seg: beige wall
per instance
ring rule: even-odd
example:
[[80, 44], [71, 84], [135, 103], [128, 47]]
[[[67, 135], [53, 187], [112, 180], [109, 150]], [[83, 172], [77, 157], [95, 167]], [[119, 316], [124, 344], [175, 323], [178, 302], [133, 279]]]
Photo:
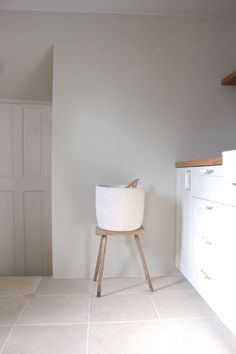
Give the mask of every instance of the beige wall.
[[[236, 124], [236, 90], [232, 87], [220, 87], [221, 78], [236, 67], [236, 49], [235, 45], [236, 21], [230, 21], [177, 17], [133, 16], [115, 15], [38, 14], [27, 13], [1, 13], [0, 18], [0, 40], [54, 44], [53, 117], [53, 190], [52, 199], [54, 276], [59, 277], [89, 276], [93, 271], [98, 245], [98, 241], [94, 235], [95, 216], [94, 203], [94, 186], [100, 183], [125, 183], [135, 176], [140, 176], [147, 192], [145, 217], [146, 235], [143, 240], [146, 255], [152, 274], [165, 274], [173, 271], [175, 246], [175, 174], [174, 161], [217, 154], [226, 149], [235, 148]], [[142, 274], [134, 245], [131, 240], [117, 239], [108, 243], [105, 271], [106, 275], [129, 274]]]

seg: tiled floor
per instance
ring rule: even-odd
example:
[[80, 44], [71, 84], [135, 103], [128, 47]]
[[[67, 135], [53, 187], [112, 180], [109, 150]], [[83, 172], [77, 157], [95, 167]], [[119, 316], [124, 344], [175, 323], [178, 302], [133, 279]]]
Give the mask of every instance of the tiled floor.
[[84, 354], [236, 354], [236, 339], [215, 315], [207, 305], [186, 280], [179, 276], [169, 276], [154, 278], [153, 283], [155, 290], [152, 294], [148, 291], [142, 278], [119, 278], [105, 279], [103, 285], [103, 295], [100, 299], [96, 297], [96, 284], [89, 279], [67, 280], [58, 280], [36, 277], [0, 278], [0, 354], [69, 354], [73, 353]]

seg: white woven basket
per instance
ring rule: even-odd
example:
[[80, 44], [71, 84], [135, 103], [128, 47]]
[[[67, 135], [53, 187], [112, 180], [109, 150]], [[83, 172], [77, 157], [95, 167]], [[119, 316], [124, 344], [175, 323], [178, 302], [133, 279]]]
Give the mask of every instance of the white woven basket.
[[143, 221], [144, 207], [145, 194], [144, 189], [139, 187], [137, 188], [113, 187], [101, 186], [96, 186], [96, 214], [98, 226], [103, 229], [114, 231], [126, 231], [135, 230], [142, 226]]

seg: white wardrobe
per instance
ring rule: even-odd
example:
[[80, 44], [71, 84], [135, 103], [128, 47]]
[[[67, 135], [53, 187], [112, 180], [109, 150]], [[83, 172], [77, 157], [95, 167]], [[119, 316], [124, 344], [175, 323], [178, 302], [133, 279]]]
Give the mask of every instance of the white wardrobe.
[[51, 104], [20, 102], [0, 102], [0, 109], [0, 275], [42, 275], [51, 274], [52, 270], [51, 223]]

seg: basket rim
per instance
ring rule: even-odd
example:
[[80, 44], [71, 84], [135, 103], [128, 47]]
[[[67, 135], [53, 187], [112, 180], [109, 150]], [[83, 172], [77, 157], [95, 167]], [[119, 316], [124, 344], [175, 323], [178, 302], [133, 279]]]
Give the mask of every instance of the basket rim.
[[130, 191], [140, 190], [144, 190], [144, 187], [143, 186], [139, 186], [136, 188], [128, 188], [124, 185], [96, 185], [96, 188], [112, 189], [116, 189], [116, 190], [120, 189]]

